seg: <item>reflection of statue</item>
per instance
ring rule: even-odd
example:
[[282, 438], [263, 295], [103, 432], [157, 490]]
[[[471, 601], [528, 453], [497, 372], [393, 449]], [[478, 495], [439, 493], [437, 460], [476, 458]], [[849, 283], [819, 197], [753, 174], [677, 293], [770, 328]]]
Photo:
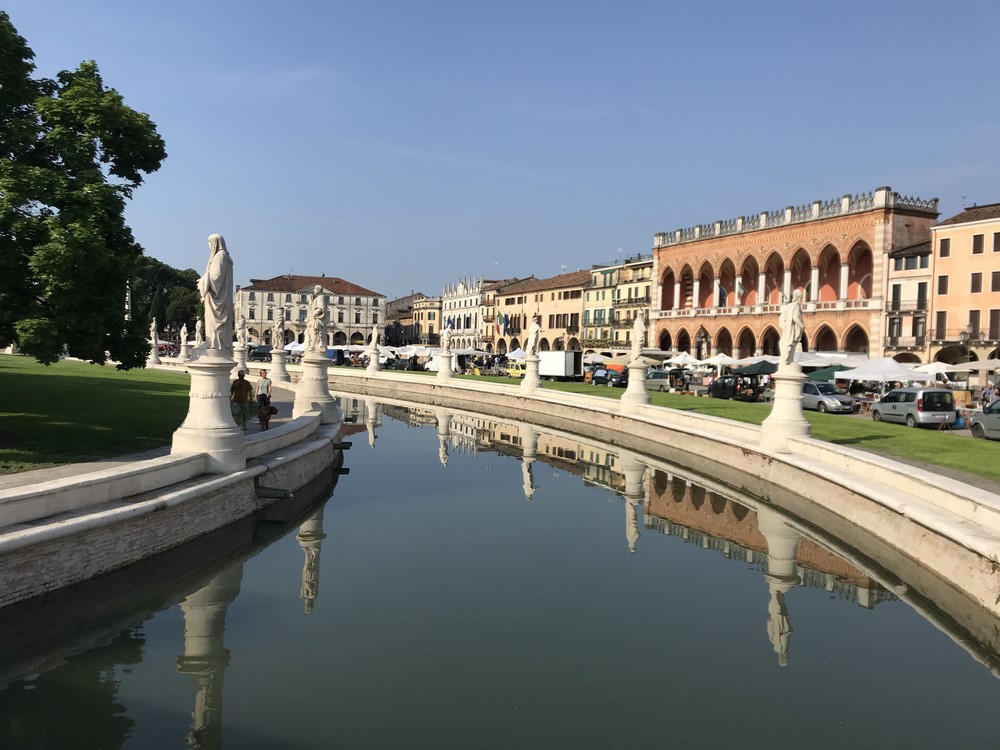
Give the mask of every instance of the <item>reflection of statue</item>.
[[522, 459], [522, 490], [526, 500], [531, 501], [534, 492], [537, 488], [534, 484], [532, 466], [533, 460]]
[[327, 299], [322, 286], [315, 285], [309, 321], [305, 333], [304, 347], [305, 351], [325, 351], [325, 340], [327, 328]]
[[631, 360], [637, 360], [640, 356], [643, 345], [644, 347], [647, 328], [644, 315], [640, 313], [636, 315], [631, 334]]
[[150, 326], [149, 330], [151, 343], [155, 346], [158, 344], [158, 340], [157, 321], [156, 317], [153, 317]]
[[532, 320], [532, 324], [529, 330], [525, 351], [527, 355], [536, 355], [538, 352], [538, 346], [541, 327], [540, 327], [538, 315], [535, 315]]
[[793, 294], [791, 300], [780, 307], [779, 325], [781, 332], [779, 345], [782, 364], [793, 364], [796, 349], [800, 343], [804, 328], [802, 313], [802, 290], [796, 290]]
[[245, 316], [240, 315], [237, 330], [237, 341], [240, 345], [245, 347], [247, 344], [247, 322]]
[[447, 467], [448, 459], [449, 458], [448, 454], [447, 439], [444, 437], [439, 437], [439, 452], [438, 454], [440, 463], [443, 467]]
[[274, 323], [272, 330], [272, 346], [276, 348], [281, 348], [284, 344], [284, 315], [283, 310], [280, 309], [276, 311], [278, 316]]
[[784, 592], [772, 587], [771, 596], [768, 607], [769, 619], [767, 625], [768, 636], [774, 650], [778, 657], [779, 666], [787, 666], [790, 637], [793, 630], [790, 624], [787, 607], [785, 603]]
[[199, 279], [198, 288], [204, 304], [208, 349], [231, 351], [233, 336], [233, 264], [222, 236], [218, 234], [211, 234], [208, 239], [211, 256], [204, 275]]
[[195, 337], [195, 346], [198, 347], [202, 346], [204, 343], [204, 333], [203, 322], [200, 318], [196, 320]]
[[188, 343], [188, 332], [186, 324], [183, 324], [181, 328], [180, 335], [181, 344], [186, 346]]

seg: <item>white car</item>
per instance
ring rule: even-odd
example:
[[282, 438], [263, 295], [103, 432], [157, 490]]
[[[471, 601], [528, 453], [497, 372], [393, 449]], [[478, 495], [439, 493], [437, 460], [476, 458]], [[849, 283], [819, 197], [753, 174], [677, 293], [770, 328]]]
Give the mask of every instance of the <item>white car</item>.
[[826, 381], [804, 381], [802, 388], [802, 408], [807, 409], [813, 409], [821, 412], [844, 413], [853, 413], [858, 407], [854, 398], [844, 393], [833, 384]]
[[646, 389], [652, 391], [658, 391], [660, 392], [669, 391], [671, 388], [668, 371], [652, 369], [647, 371], [645, 382]]

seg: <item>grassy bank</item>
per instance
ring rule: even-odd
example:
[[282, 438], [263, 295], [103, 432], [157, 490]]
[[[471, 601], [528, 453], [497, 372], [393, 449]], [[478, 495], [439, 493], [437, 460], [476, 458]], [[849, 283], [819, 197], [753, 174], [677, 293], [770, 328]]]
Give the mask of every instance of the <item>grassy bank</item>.
[[87, 461], [123, 455], [169, 444], [173, 432], [183, 420], [187, 412], [188, 377], [183, 374], [150, 370], [116, 371], [113, 366], [100, 366], [74, 361], [63, 361], [49, 367], [38, 365], [32, 358], [2, 355], [0, 361], [0, 473], [12, 473], [65, 463]]

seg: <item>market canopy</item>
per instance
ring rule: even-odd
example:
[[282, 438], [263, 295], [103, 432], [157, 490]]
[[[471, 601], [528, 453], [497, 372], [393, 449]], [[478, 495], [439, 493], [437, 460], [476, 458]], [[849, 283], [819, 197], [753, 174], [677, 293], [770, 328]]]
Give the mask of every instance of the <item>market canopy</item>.
[[665, 363], [679, 367], [690, 367], [699, 364], [698, 360], [686, 352], [680, 352], [680, 353], [666, 360]]
[[837, 379], [843, 379], [840, 373], [851, 368], [842, 364], [836, 364], [806, 374], [810, 380], [818, 380], [829, 381]]
[[949, 372], [988, 372], [1000, 369], [1000, 360], [996, 359], [988, 359], [983, 361], [974, 361], [952, 365], [948, 369]]
[[526, 355], [525, 351], [519, 347], [518, 348], [508, 352], [505, 356], [510, 360], [521, 360], [525, 359]]
[[731, 374], [739, 376], [747, 376], [769, 374], [774, 374], [778, 368], [777, 364], [766, 360], [762, 360], [734, 370]]
[[935, 376], [930, 373], [925, 373], [902, 364], [890, 357], [869, 360], [860, 366], [852, 369], [843, 370], [838, 374], [837, 379], [884, 382], [891, 381], [912, 381], [925, 382], [934, 380]]

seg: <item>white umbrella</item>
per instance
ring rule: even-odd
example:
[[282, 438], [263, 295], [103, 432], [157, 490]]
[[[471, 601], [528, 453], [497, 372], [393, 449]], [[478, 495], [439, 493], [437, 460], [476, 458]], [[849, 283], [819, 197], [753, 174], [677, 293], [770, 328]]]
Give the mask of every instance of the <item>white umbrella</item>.
[[936, 376], [906, 366], [891, 358], [887, 357], [869, 360], [857, 368], [844, 370], [837, 373], [837, 379], [885, 382], [890, 381], [914, 381], [925, 382], [934, 380]]
[[927, 373], [934, 374], [939, 374], [956, 371], [953, 366], [941, 361], [936, 361], [931, 363], [915, 366], [914, 369]]
[[700, 364], [711, 365], [716, 367], [729, 366], [734, 364], [738, 361], [731, 356], [721, 353], [719, 353], [711, 357], [701, 361]]
[[700, 363], [698, 360], [686, 352], [680, 352], [680, 353], [666, 360], [666, 363], [680, 367], [689, 367]]

